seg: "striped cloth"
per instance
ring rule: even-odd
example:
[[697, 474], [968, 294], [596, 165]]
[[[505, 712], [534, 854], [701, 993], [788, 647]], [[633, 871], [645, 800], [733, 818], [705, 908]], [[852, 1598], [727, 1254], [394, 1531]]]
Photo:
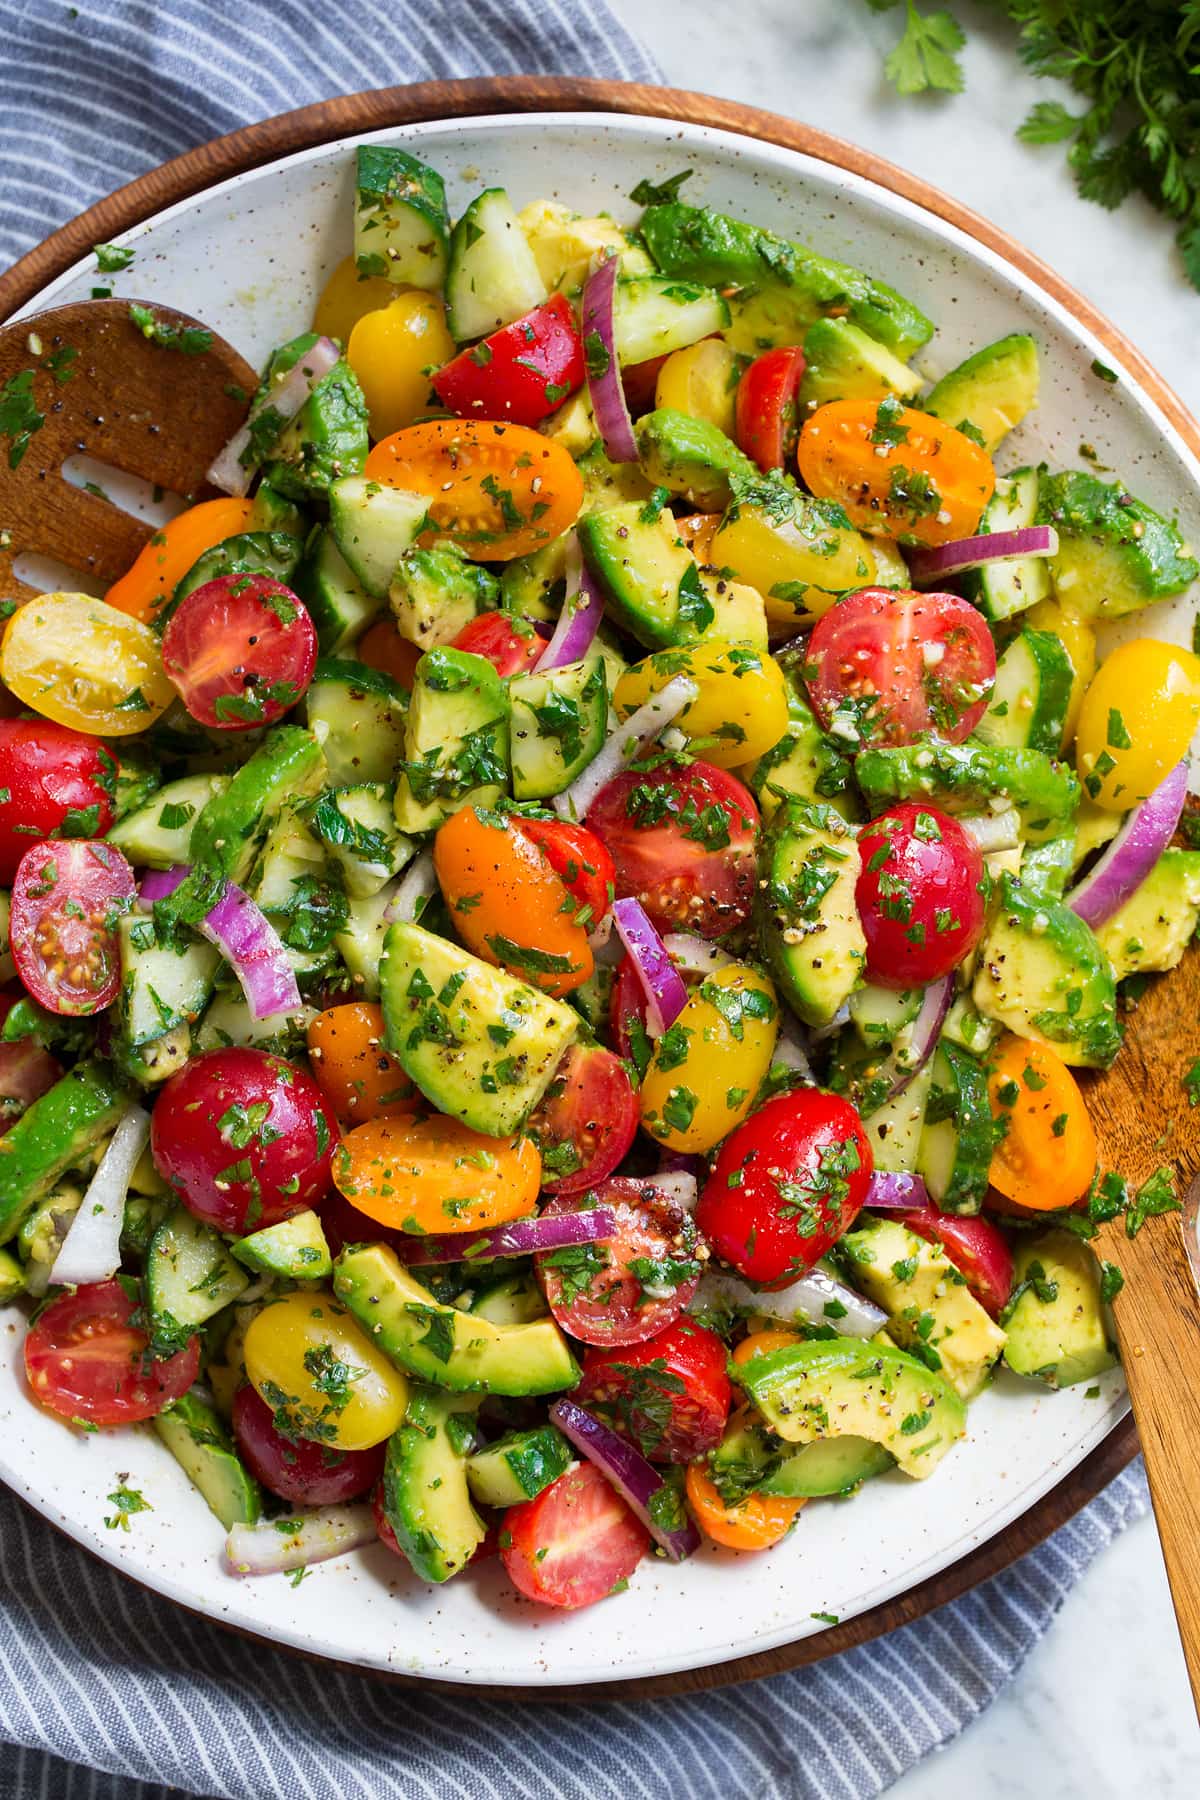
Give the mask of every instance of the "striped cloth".
[[[247, 1643], [144, 1592], [73, 1547], [11, 1496], [0, 1495], [0, 1800], [165, 1800], [169, 1792], [258, 1800], [674, 1800], [695, 1795], [724, 1800], [866, 1800], [962, 1730], [1010, 1679], [1093, 1557], [1147, 1505], [1143, 1474], [1135, 1469], [1037, 1553], [952, 1607], [839, 1659], [740, 1689], [657, 1703], [527, 1707], [403, 1691]], [[165, 158], [236, 125], [333, 94], [414, 79], [505, 72], [580, 72], [621, 79], [655, 79], [655, 68], [598, 0], [473, 0], [455, 10], [403, 0], [361, 0], [353, 9], [323, 9], [319, 0], [80, 0], [0, 0], [0, 258], [12, 258], [98, 196]]]

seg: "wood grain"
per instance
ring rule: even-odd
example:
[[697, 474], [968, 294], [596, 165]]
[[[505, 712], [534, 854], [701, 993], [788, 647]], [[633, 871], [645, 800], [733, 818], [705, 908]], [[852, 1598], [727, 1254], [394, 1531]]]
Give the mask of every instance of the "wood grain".
[[[520, 76], [457, 82], [429, 82], [342, 97], [243, 128], [152, 170], [56, 231], [0, 278], [0, 320], [5, 319], [91, 250], [162, 210], [221, 181], [286, 156], [367, 131], [437, 119], [545, 111], [624, 113], [717, 128], [793, 150], [855, 173], [925, 209], [999, 254], [1059, 302], [1121, 361], [1174, 425], [1193, 452], [1200, 456], [1200, 429], [1170, 387], [1121, 332], [1053, 270], [999, 228], [927, 183], [862, 149], [792, 119], [687, 90], [559, 77]], [[1138, 1445], [1133, 1419], [1127, 1416], [1089, 1456], [1003, 1532], [907, 1593], [811, 1638], [733, 1661], [667, 1676], [596, 1684], [583, 1689], [487, 1689], [487, 1694], [538, 1702], [667, 1697], [784, 1672], [844, 1651], [915, 1620], [958, 1597], [1027, 1554], [1099, 1493], [1136, 1456]], [[1158, 1244], [1170, 1220], [1148, 1227], [1129, 1249]], [[1176, 1004], [1174, 978], [1160, 989], [1168, 1016]], [[1120, 1328], [1132, 1336], [1131, 1361], [1143, 1335], [1131, 1321]], [[1178, 1017], [1197, 1019], [1195, 992]], [[379, 1676], [402, 1686], [426, 1685], [402, 1676]], [[1173, 1305], [1186, 1311], [1185, 1295], [1176, 1288]], [[1200, 1494], [1200, 1480], [1192, 1470], [1192, 1491]], [[481, 1690], [463, 1686], [456, 1691], [477, 1696]], [[1125, 1252], [1113, 1258], [1133, 1269]]]

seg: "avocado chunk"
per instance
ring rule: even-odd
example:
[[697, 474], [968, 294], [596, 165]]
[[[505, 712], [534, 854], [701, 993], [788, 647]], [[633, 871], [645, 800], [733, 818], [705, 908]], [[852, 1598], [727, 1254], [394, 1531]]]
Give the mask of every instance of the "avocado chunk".
[[1002, 747], [969, 740], [961, 745], [939, 742], [865, 749], [855, 760], [855, 777], [874, 811], [882, 810], [894, 800], [930, 799], [951, 813], [985, 810], [993, 796], [1005, 796], [1022, 812], [1025, 832], [1034, 837], [1055, 836], [1078, 807], [1081, 786], [1073, 769], [1037, 750]]
[[333, 1266], [328, 1244], [317, 1213], [307, 1209], [279, 1223], [262, 1229], [232, 1243], [230, 1247], [233, 1257], [250, 1269], [295, 1280], [323, 1280], [330, 1276]]
[[898, 1345], [945, 1378], [964, 1401], [973, 1398], [985, 1385], [992, 1367], [1005, 1348], [1005, 1334], [968, 1290], [965, 1281], [940, 1244], [931, 1243], [911, 1231], [899, 1220], [879, 1217], [859, 1225], [840, 1242], [856, 1286], [889, 1314], [887, 1329]]
[[703, 511], [723, 511], [731, 499], [730, 477], [737, 475], [748, 481], [757, 479], [758, 469], [716, 424], [669, 408], [658, 408], [639, 419], [634, 430], [643, 471], [650, 482], [682, 497]]
[[853, 820], [858, 814], [852, 786], [852, 765], [833, 739], [822, 732], [804, 693], [795, 658], [783, 653], [776, 656], [783, 671], [787, 689], [788, 729], [778, 743], [761, 756], [748, 780], [765, 818], [770, 819], [784, 800], [791, 798], [807, 801], [825, 801], [844, 817]]
[[1116, 618], [1145, 607], [1157, 599], [1182, 592], [1200, 573], [1200, 566], [1185, 545], [1177, 526], [1127, 491], [1121, 482], [1106, 484], [1084, 470], [1040, 477], [1037, 520], [1056, 526], [1060, 545], [1049, 563], [1056, 597], [1077, 616], [1088, 618]]
[[948, 1380], [904, 1351], [875, 1342], [842, 1339], [837, 1342], [813, 1340], [752, 1358], [736, 1370], [736, 1378], [777, 1436], [796, 1444], [848, 1437], [869, 1440], [890, 1453], [904, 1473], [918, 1479], [928, 1476], [966, 1431], [965, 1404]]
[[750, 1493], [764, 1493], [789, 1497], [845, 1497], [855, 1492], [864, 1482], [894, 1466], [894, 1458], [878, 1444], [864, 1438], [841, 1436], [822, 1438], [787, 1453], [779, 1439], [759, 1425], [745, 1420], [730, 1425], [721, 1442], [708, 1458], [710, 1476], [726, 1504], [735, 1504]]
[[468, 1457], [474, 1441], [477, 1396], [445, 1393], [431, 1387], [414, 1386], [410, 1392], [405, 1421], [388, 1441], [382, 1480], [382, 1508], [401, 1550], [421, 1579], [437, 1583], [445, 1582], [468, 1563], [486, 1534], [486, 1527], [472, 1506], [468, 1480]]
[[922, 404], [922, 410], [961, 430], [967, 424], [978, 433], [988, 454], [993, 455], [1003, 440], [1037, 404], [1039, 389], [1039, 361], [1037, 343], [1029, 334], [1015, 333], [977, 351], [938, 381]]
[[[209, 800], [192, 825], [189, 843], [190, 862], [236, 883], [244, 882], [254, 866], [261, 845], [286, 804], [306, 799], [319, 790], [324, 767], [320, 746], [315, 735], [297, 725], [283, 724], [270, 731], [253, 755], [233, 775], [226, 786]], [[191, 877], [160, 907], [176, 901], [195, 877]], [[182, 917], [181, 905], [170, 909]]]
[[490, 1136], [505, 1136], [518, 1129], [540, 1101], [565, 1050], [577, 1034], [581, 1019], [573, 1009], [420, 926], [401, 921], [391, 926], [385, 940], [380, 977], [387, 1046], [408, 1075], [439, 1110]]
[[697, 637], [713, 617], [713, 609], [700, 580], [698, 567], [669, 510], [647, 503], [630, 502], [585, 516], [576, 527], [584, 562], [603, 588], [607, 611], [619, 625], [650, 650], [669, 648]]
[[109, 1066], [92, 1060], [76, 1065], [23, 1113], [0, 1138], [0, 1244], [14, 1238], [28, 1214], [51, 1192], [66, 1171], [86, 1161], [90, 1152], [112, 1131], [130, 1101], [130, 1091]]
[[391, 1249], [374, 1243], [344, 1250], [335, 1264], [334, 1287], [337, 1294], [383, 1352], [411, 1375], [456, 1393], [483, 1392], [519, 1396], [555, 1393], [575, 1386], [579, 1371], [565, 1337], [550, 1317], [518, 1325], [498, 1325], [481, 1316], [443, 1304], [407, 1271]]
[[474, 803], [490, 808], [503, 795], [509, 780], [509, 696], [505, 683], [490, 660], [462, 650], [446, 647], [425, 652], [417, 666], [406, 726], [404, 770], [395, 787], [395, 820], [401, 831], [414, 834], [436, 830], [460, 805]]
[[512, 1432], [470, 1457], [467, 1466], [467, 1479], [473, 1497], [481, 1504], [500, 1507], [512, 1506], [534, 1497], [566, 1470], [574, 1458], [574, 1452], [563, 1434], [552, 1424], [524, 1431]]
[[469, 1311], [500, 1325], [525, 1324], [547, 1316], [548, 1308], [540, 1286], [530, 1273], [515, 1272], [496, 1277], [478, 1290], [471, 1301]]
[[[272, 442], [254, 444], [255, 450], [270, 449], [263, 471], [264, 479], [280, 494], [300, 504], [325, 497], [336, 480], [360, 473], [369, 449], [366, 403], [357, 378], [348, 363], [342, 358], [316, 383], [299, 413], [276, 434]], [[303, 359], [316, 343], [319, 335], [312, 331], [275, 351], [255, 398], [267, 401], [256, 422], [260, 439], [271, 418], [270, 392], [280, 377]]]
[[500, 580], [480, 564], [469, 561], [449, 544], [427, 549], [407, 549], [397, 562], [388, 591], [389, 602], [400, 636], [423, 650], [452, 643], [462, 629], [478, 614], [499, 606]]
[[350, 658], [322, 657], [318, 662], [305, 701], [308, 726], [321, 748], [330, 782], [337, 787], [373, 782], [392, 782], [405, 754], [408, 694], [393, 678]]
[[1134, 973], [1169, 970], [1177, 966], [1195, 933], [1200, 915], [1200, 852], [1168, 847], [1130, 899], [1095, 933], [1102, 951], [1109, 958], [1117, 980]]
[[921, 378], [885, 346], [846, 318], [820, 318], [809, 328], [804, 340], [805, 367], [797, 396], [802, 418], [819, 406], [837, 399], [872, 400], [893, 395], [905, 400], [911, 399], [921, 387]]
[[980, 1011], [1019, 1035], [1050, 1043], [1067, 1064], [1107, 1068], [1121, 1045], [1123, 1029], [1117, 1018], [1115, 981], [1110, 961], [1089, 927], [1064, 904], [1039, 893], [1030, 894], [1009, 876], [1003, 877], [999, 908], [981, 945], [972, 998]]
[[1054, 1231], [1019, 1245], [1015, 1256], [1013, 1297], [1006, 1312], [1007, 1341], [1003, 1358], [1014, 1372], [1058, 1388], [1090, 1380], [1117, 1362], [1110, 1344], [1101, 1295], [1099, 1263], [1088, 1245], [1071, 1233]]
[[262, 1491], [256, 1479], [244, 1466], [236, 1452], [232, 1438], [219, 1414], [193, 1390], [180, 1397], [167, 1411], [157, 1415], [152, 1422], [154, 1430], [227, 1531], [238, 1523], [255, 1524], [262, 1514]]
[[809, 1026], [828, 1025], [860, 980], [867, 947], [854, 896], [862, 861], [851, 829], [831, 807], [789, 799], [779, 808], [765, 836], [760, 856], [760, 884], [756, 899], [760, 940], [767, 964], [794, 1009]]

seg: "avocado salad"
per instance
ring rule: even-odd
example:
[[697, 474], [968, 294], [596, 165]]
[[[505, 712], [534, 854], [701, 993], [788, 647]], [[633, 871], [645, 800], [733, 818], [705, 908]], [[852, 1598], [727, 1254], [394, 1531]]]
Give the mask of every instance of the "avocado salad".
[[170, 518], [103, 598], [61, 591], [6, 605], [1, 657], [0, 1284], [25, 1306], [24, 1374], [32, 1400], [78, 1431], [149, 1424], [221, 1522], [227, 1573], [266, 1576], [380, 1543], [433, 1584], [495, 1554], [521, 1596], [576, 1609], [623, 1590], [644, 1557], [773, 1547], [812, 1500], [850, 1497], [881, 1475], [924, 1480], [967, 1434], [969, 1405], [998, 1374], [1053, 1388], [1092, 1382], [1115, 1362], [1109, 1309], [1123, 1278], [1088, 1242], [1124, 1206], [1128, 1230], [1176, 1203], [1165, 1169], [1134, 1196], [1099, 1160], [1083, 1080], [1119, 1055], [1130, 992], [1179, 961], [1200, 917], [1200, 838], [1187, 804], [1189, 745], [1200, 717], [1200, 657], [1148, 631], [1097, 658], [1097, 627], [1184, 591], [1200, 571], [1178, 529], [1106, 469], [1023, 465], [1006, 444], [1039, 397], [1039, 345], [1016, 331], [929, 383], [933, 321], [877, 277], [685, 198], [686, 175], [635, 189], [636, 224], [483, 190], [452, 223], [441, 174], [396, 146], [358, 149], [351, 256], [331, 272], [307, 332], [275, 350], [206, 491]]

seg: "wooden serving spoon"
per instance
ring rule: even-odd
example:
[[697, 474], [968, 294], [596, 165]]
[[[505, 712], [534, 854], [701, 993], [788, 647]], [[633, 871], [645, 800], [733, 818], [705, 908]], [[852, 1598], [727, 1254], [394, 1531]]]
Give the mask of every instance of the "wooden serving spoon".
[[[12, 565], [23, 552], [51, 557], [88, 577], [88, 586], [107, 586], [126, 571], [155, 529], [96, 493], [69, 483], [62, 474], [63, 461], [82, 453], [175, 494], [201, 499], [215, 492], [205, 484], [206, 468], [243, 420], [259, 377], [234, 349], [194, 319], [161, 305], [110, 299], [72, 303], [0, 328], [0, 598], [27, 600], [37, 591], [17, 578]], [[144, 306], [161, 336], [189, 347], [174, 348], [146, 335], [130, 314], [132, 305]]]

